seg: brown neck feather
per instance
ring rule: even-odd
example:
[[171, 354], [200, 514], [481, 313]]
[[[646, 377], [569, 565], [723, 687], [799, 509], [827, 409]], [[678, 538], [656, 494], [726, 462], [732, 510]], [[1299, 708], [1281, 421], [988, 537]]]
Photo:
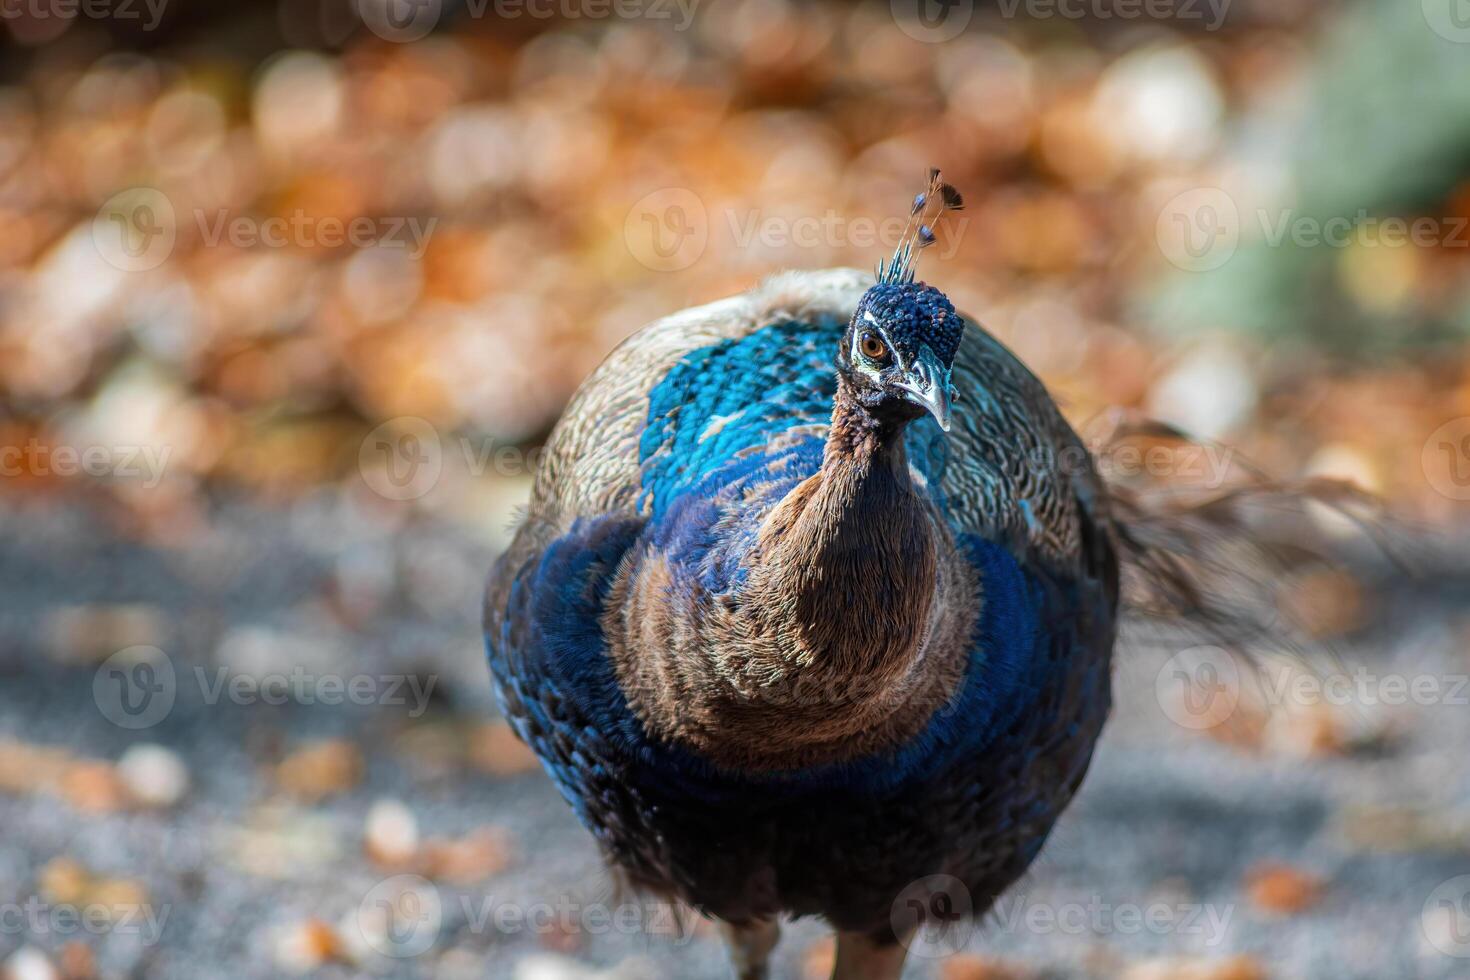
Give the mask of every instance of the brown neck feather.
[[668, 561], [659, 555], [625, 569], [610, 597], [605, 631], [623, 691], [650, 730], [689, 745], [720, 765], [747, 770], [785, 769], [849, 758], [898, 744], [915, 735], [958, 686], [978, 608], [977, 584], [936, 514], [912, 485], [900, 425], [874, 419], [840, 378], [822, 468], [789, 492], [767, 515], [750, 556], [745, 584], [734, 596], [679, 596]]
[[793, 620], [808, 648], [836, 672], [886, 675], [904, 669], [922, 644], [935, 585], [936, 544], [931, 519], [911, 482], [901, 427], [877, 420], [856, 401], [845, 380], [840, 379], [821, 471], [789, 493], [765, 520], [760, 536], [762, 556], [752, 580], [770, 613]]

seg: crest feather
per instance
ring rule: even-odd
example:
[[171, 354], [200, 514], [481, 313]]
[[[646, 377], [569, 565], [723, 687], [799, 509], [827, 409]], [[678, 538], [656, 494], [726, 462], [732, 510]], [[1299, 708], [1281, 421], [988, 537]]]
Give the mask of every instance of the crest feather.
[[906, 228], [890, 260], [879, 260], [875, 276], [879, 283], [898, 285], [912, 284], [915, 280], [914, 270], [919, 251], [935, 243], [937, 239], [932, 226], [945, 211], [963, 209], [963, 198], [953, 186], [943, 182], [940, 169], [930, 169], [927, 189], [914, 197]]

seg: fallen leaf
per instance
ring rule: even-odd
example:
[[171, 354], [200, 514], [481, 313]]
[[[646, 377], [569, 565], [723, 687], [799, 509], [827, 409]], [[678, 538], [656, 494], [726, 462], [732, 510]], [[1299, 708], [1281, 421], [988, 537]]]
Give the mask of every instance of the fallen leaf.
[[469, 754], [471, 763], [480, 770], [498, 777], [511, 777], [539, 769], [539, 762], [532, 750], [521, 741], [508, 724], [500, 721], [481, 726], [472, 733]]
[[1283, 864], [1260, 863], [1246, 873], [1246, 890], [1256, 908], [1278, 915], [1291, 915], [1305, 910], [1320, 902], [1324, 883], [1317, 877]]
[[341, 740], [331, 740], [317, 743], [298, 750], [280, 762], [276, 769], [276, 781], [282, 790], [304, 801], [313, 802], [353, 789], [361, 781], [364, 765], [360, 751], [354, 744]]

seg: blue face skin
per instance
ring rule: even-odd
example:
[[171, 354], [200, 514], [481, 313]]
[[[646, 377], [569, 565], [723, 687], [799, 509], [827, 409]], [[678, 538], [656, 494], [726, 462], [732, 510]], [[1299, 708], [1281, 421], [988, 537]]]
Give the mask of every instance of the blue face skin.
[[965, 324], [943, 292], [922, 283], [891, 284], [881, 283], [870, 288], [861, 299], [844, 338], [838, 366], [854, 388], [861, 403], [873, 412], [895, 411], [900, 418], [910, 419], [925, 411], [932, 415], [945, 432], [950, 429], [951, 407], [955, 394], [951, 382], [951, 372]]

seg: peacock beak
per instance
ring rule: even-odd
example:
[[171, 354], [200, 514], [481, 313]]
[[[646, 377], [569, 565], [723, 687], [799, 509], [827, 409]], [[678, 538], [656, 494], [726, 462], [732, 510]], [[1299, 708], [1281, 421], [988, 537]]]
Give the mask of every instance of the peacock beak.
[[902, 397], [929, 412], [943, 431], [948, 432], [951, 427], [951, 394], [950, 371], [927, 346], [921, 346], [913, 362], [894, 383], [902, 392]]

